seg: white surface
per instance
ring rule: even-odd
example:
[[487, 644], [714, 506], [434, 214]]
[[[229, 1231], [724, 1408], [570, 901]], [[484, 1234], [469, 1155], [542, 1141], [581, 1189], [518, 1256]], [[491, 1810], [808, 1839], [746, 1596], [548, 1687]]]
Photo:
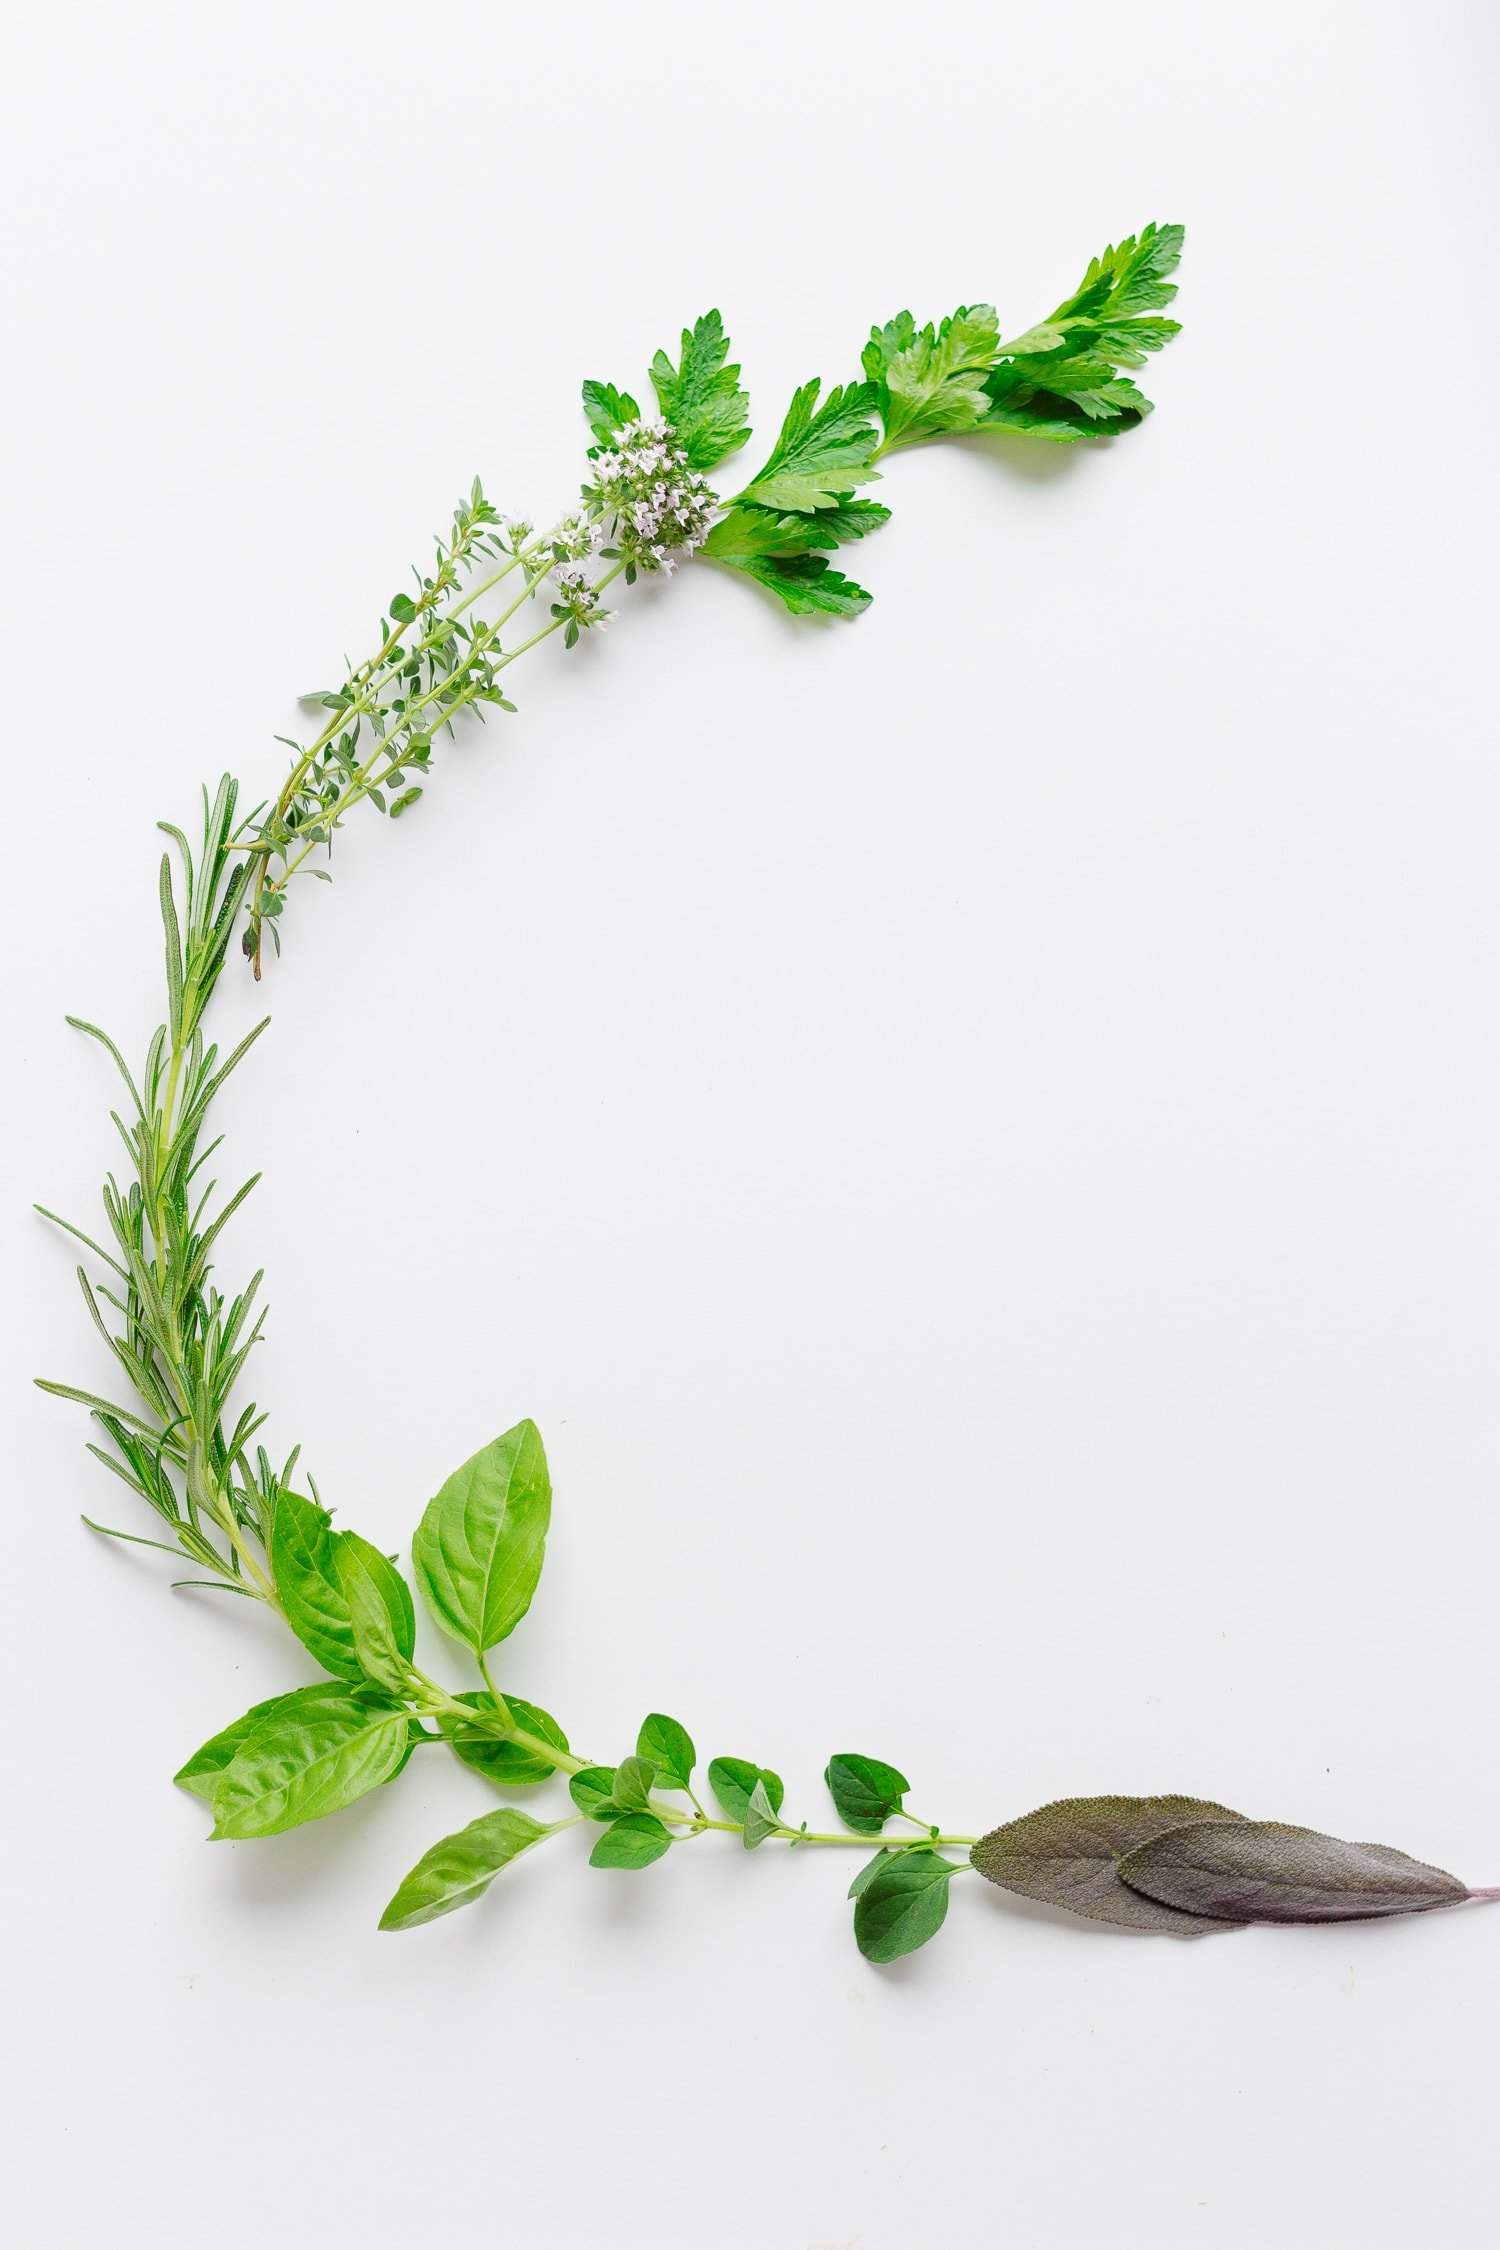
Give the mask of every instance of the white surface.
[[1181, 1787], [1500, 1878], [1495, 1659], [1500, 918], [1493, 733], [1496, 12], [1484, 5], [1179, 7], [698, 11], [52, 6], [7, 9], [9, 725], [7, 1259], [12, 1462], [8, 1546], [11, 2238], [31, 2246], [486, 2243], [746, 2250], [966, 2242], [1189, 2246], [1489, 2244], [1500, 1916], [1177, 1943], [1107, 1937], [962, 1883], [940, 1943], [884, 1975], [853, 1951], [840, 1857], [686, 1851], [643, 1878], [598, 1877], [561, 1846], [504, 1878], [484, 1908], [402, 1941], [375, 1935], [379, 1906], [421, 1848], [487, 1802], [478, 1778], [428, 1765], [338, 1820], [269, 1844], [203, 1849], [204, 1814], [167, 1777], [211, 1728], [307, 1671], [266, 1618], [163, 1589], [166, 1561], [88, 1539], [77, 1511], [121, 1516], [74, 1423], [24, 1379], [94, 1369], [63, 1246], [25, 1213], [32, 1194], [85, 1218], [110, 1155], [105, 1069], [60, 1017], [90, 1012], [139, 1051], [157, 1009], [153, 830], [227, 761], [258, 791], [278, 776], [295, 691], [329, 676], [477, 467], [504, 504], [555, 509], [577, 476], [580, 375], [628, 381], [708, 301], [725, 307], [765, 437], [795, 379], [848, 376], [870, 320], [991, 293], [1010, 328], [1047, 311], [1102, 242], [1153, 217], [1189, 222], [1181, 341], [1147, 374], [1158, 417], [1112, 451], [934, 450], [893, 465], [894, 523], [856, 564], [878, 604], [856, 628], [800, 631], [707, 570], [635, 601], [607, 643], [520, 673], [521, 717], [459, 747], [403, 831], [350, 830], [335, 886], [295, 902], [268, 1043], [226, 1107], [232, 1168], [266, 1170], [225, 1266], [267, 1265], [273, 1318], [254, 1386], [349, 1522], [395, 1546], [446, 1469], [523, 1412], [546, 1431], [559, 1505], [544, 1587], [502, 1670], [597, 1754], [618, 1754], [651, 1706], [783, 1771], [801, 1816], [832, 1747], [866, 1747], [907, 1767], [920, 1811], [980, 1827], [1061, 1793]]

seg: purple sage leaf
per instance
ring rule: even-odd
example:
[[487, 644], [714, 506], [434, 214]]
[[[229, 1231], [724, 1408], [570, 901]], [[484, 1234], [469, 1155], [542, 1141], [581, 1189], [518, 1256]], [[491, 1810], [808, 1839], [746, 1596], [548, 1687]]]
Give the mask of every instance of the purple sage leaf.
[[1314, 1923], [1428, 1911], [1461, 1903], [1470, 1893], [1455, 1877], [1388, 1846], [1346, 1842], [1308, 1829], [1276, 1823], [1208, 1819], [1174, 1829], [1138, 1846], [1124, 1859], [1120, 1871], [1126, 1883], [1154, 1901], [1188, 1912], [1270, 1923]]
[[1184, 1796], [1165, 1795], [1141, 1797], [1111, 1796], [1060, 1800], [986, 1834], [971, 1850], [972, 1865], [997, 1886], [1111, 1925], [1185, 1935], [1201, 1935], [1236, 1924], [1234, 1916], [1179, 1909], [1126, 1886], [1118, 1872], [1123, 1856], [1184, 1823], [1234, 1823], [1241, 1817], [1219, 1804]]

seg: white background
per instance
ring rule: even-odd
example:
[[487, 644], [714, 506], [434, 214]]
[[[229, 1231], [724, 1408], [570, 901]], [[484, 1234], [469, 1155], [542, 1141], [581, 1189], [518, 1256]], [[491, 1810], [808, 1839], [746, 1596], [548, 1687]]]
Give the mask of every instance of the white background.
[[[543, 1425], [558, 1491], [547, 1576], [501, 1670], [596, 1755], [619, 1755], [649, 1707], [785, 1772], [796, 1816], [821, 1814], [828, 1752], [860, 1747], [904, 1766], [920, 1813], [977, 1829], [1062, 1793], [1186, 1789], [1500, 1879], [1496, 1650], [1500, 894], [1494, 725], [1496, 10], [1447, 3], [699, 10], [11, 5], [6, 11], [7, 1008], [7, 1772], [13, 2238], [30, 2246], [649, 2244], [656, 2250], [891, 2250], [899, 2243], [1470, 2246], [1490, 2243], [1500, 1915], [1177, 1942], [1110, 1936], [962, 1882], [939, 1943], [887, 1973], [853, 1950], [842, 1856], [686, 1850], [644, 1877], [592, 1875], [569, 1841], [510, 1872], [480, 1909], [400, 1940], [374, 1930], [393, 1883], [429, 1841], [486, 1806], [478, 1777], [422, 1760], [378, 1799], [284, 1840], [204, 1849], [205, 1811], [168, 1778], [204, 1734], [312, 1667], [249, 1607], [166, 1590], [166, 1559], [89, 1538], [80, 1509], [141, 1529], [31, 1373], [98, 1379], [64, 1244], [27, 1212], [33, 1194], [91, 1224], [114, 1090], [62, 1011], [92, 1014], [138, 1055], [159, 1007], [153, 828], [228, 763], [257, 796], [277, 780], [298, 691], [331, 678], [477, 468], [502, 504], [549, 514], [575, 489], [582, 374], [626, 382], [708, 302], [724, 306], [766, 442], [795, 380], [849, 377], [871, 320], [993, 295], [1011, 332], [1050, 310], [1102, 242], [1153, 217], [1188, 222], [1182, 338], [1145, 376], [1159, 414], [1112, 449], [948, 446], [892, 464], [893, 525], [854, 564], [878, 600], [857, 627], [801, 628], [706, 568], [637, 595], [608, 639], [517, 672], [521, 716], [464, 739], [402, 829], [356, 823], [261, 988], [275, 1027], [225, 1105], [225, 1178], [266, 1173], [225, 1247], [226, 1281], [265, 1263], [273, 1315], [253, 1386], [348, 1522], [394, 1548], [449, 1468], [524, 1412]], [[237, 975], [218, 1015], [228, 1033], [257, 1006]]]

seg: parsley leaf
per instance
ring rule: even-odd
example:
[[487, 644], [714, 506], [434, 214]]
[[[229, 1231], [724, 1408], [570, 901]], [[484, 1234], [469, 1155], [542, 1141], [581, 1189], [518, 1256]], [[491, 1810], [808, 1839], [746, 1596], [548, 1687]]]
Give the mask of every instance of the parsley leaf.
[[890, 510], [879, 503], [845, 494], [832, 506], [811, 514], [781, 513], [738, 500], [711, 530], [702, 551], [710, 559], [737, 570], [774, 592], [794, 614], [853, 616], [869, 605], [871, 595], [830, 567], [821, 552], [866, 536], [889, 519]]
[[854, 486], [877, 479], [873, 461], [877, 440], [870, 414], [876, 403], [875, 387], [867, 383], [833, 388], [819, 408], [820, 380], [815, 378], [795, 392], [778, 439], [763, 470], [739, 498], [773, 510], [811, 512], [839, 507]]
[[774, 556], [748, 554], [716, 558], [777, 594], [791, 614], [853, 617], [869, 606], [873, 596], [830, 566], [824, 556], [813, 554]]
[[739, 385], [740, 366], [726, 363], [730, 345], [716, 308], [702, 316], [691, 331], [682, 331], [679, 366], [675, 369], [664, 351], [658, 352], [649, 371], [662, 414], [674, 427], [691, 469], [707, 472], [744, 443], [751, 433], [747, 422], [748, 396]]
[[1153, 224], [1092, 260], [1081, 287], [1046, 320], [1000, 348], [1000, 360], [983, 385], [992, 401], [983, 426], [1019, 430], [1061, 440], [1095, 436], [1130, 427], [1151, 409], [1151, 403], [1120, 369], [1138, 367], [1179, 332], [1180, 323], [1161, 314], [1176, 295], [1176, 284], [1167, 278], [1180, 262], [1184, 228]]
[[709, 533], [702, 552], [727, 563], [748, 556], [786, 557], [822, 549], [832, 549], [867, 535], [888, 521], [891, 511], [880, 503], [845, 495], [832, 506], [812, 514], [781, 513], [737, 500]]
[[903, 312], [884, 327], [873, 329], [863, 355], [864, 371], [876, 388], [888, 450], [944, 433], [973, 428], [984, 416], [990, 403], [983, 384], [994, 364], [1000, 341], [998, 319], [993, 305], [961, 306], [935, 328], [930, 322], [919, 331], [910, 312]]
[[593, 435], [601, 445], [608, 445], [625, 422], [639, 420], [640, 408], [632, 396], [619, 390], [615, 386], [590, 379], [582, 384], [582, 405]]

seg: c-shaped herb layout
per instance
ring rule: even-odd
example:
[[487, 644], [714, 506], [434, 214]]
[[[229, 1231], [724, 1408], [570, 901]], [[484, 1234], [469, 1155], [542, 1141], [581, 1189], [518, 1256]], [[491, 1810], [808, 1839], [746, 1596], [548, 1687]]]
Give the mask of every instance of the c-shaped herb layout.
[[300, 870], [327, 880], [326, 846], [360, 801], [396, 819], [420, 799], [437, 739], [467, 708], [513, 710], [502, 674], [559, 631], [568, 649], [609, 622], [605, 590], [695, 555], [752, 580], [797, 616], [853, 618], [871, 599], [828, 558], [883, 527], [891, 511], [868, 493], [888, 455], [956, 433], [1011, 432], [1061, 444], [1124, 433], [1151, 411], [1132, 374], [1179, 331], [1169, 316], [1183, 228], [1153, 225], [1104, 252], [1050, 317], [1006, 342], [988, 303], [920, 327], [906, 311], [869, 334], [860, 382], [799, 388], [759, 472], [727, 501], [708, 480], [749, 438], [748, 401], [716, 310], [650, 365], [655, 417], [610, 382], [582, 385], [593, 441], [577, 504], [549, 530], [496, 512], [476, 480], [426, 570], [386, 605], [373, 654], [312, 703], [327, 715], [270, 804], [243, 816], [232, 778], [204, 797], [200, 841], [171, 826], [160, 878], [168, 1009], [136, 1076], [105, 1032], [71, 1017], [113, 1057], [129, 1097], [115, 1118], [129, 1169], [104, 1185], [105, 1241], [56, 1219], [104, 1270], [77, 1273], [90, 1317], [135, 1401], [128, 1406], [61, 1382], [42, 1386], [89, 1408], [100, 1438], [89, 1450], [158, 1515], [171, 1540], [145, 1540], [208, 1575], [184, 1579], [263, 1603], [280, 1615], [326, 1676], [257, 1705], [200, 1747], [175, 1778], [210, 1804], [215, 1838], [264, 1838], [334, 1812], [399, 1775], [419, 1746], [440, 1745], [506, 1793], [565, 1778], [574, 1810], [547, 1822], [505, 1803], [433, 1845], [395, 1890], [380, 1927], [407, 1930], [477, 1899], [509, 1860], [572, 1828], [594, 1834], [591, 1866], [635, 1871], [700, 1836], [726, 1834], [743, 1846], [874, 1849], [850, 1885], [856, 1943], [870, 1961], [889, 1962], [925, 1943], [945, 1921], [951, 1879], [971, 1867], [998, 1886], [1120, 1927], [1198, 1934], [1245, 1924], [1393, 1915], [1490, 1896], [1384, 1846], [1354, 1845], [1180, 1795], [1063, 1800], [978, 1837], [948, 1833], [906, 1811], [907, 1778], [884, 1760], [841, 1751], [825, 1771], [839, 1827], [819, 1831], [785, 1816], [781, 1778], [750, 1758], [716, 1756], [705, 1771], [713, 1813], [695, 1787], [697, 1751], [681, 1722], [654, 1712], [615, 1764], [580, 1757], [553, 1716], [495, 1682], [489, 1659], [527, 1613], [542, 1569], [552, 1492], [540, 1434], [523, 1421], [456, 1470], [426, 1508], [412, 1541], [412, 1576], [435, 1622], [472, 1657], [477, 1685], [451, 1691], [416, 1664], [414, 1594], [395, 1562], [351, 1530], [336, 1530], [294, 1448], [278, 1469], [259, 1440], [265, 1416], [232, 1400], [264, 1319], [259, 1276], [227, 1299], [211, 1277], [219, 1235], [256, 1180], [221, 1201], [200, 1176], [219, 1142], [204, 1138], [212, 1099], [265, 1024], [225, 1056], [204, 1038], [204, 1015], [237, 933], [257, 978]]

